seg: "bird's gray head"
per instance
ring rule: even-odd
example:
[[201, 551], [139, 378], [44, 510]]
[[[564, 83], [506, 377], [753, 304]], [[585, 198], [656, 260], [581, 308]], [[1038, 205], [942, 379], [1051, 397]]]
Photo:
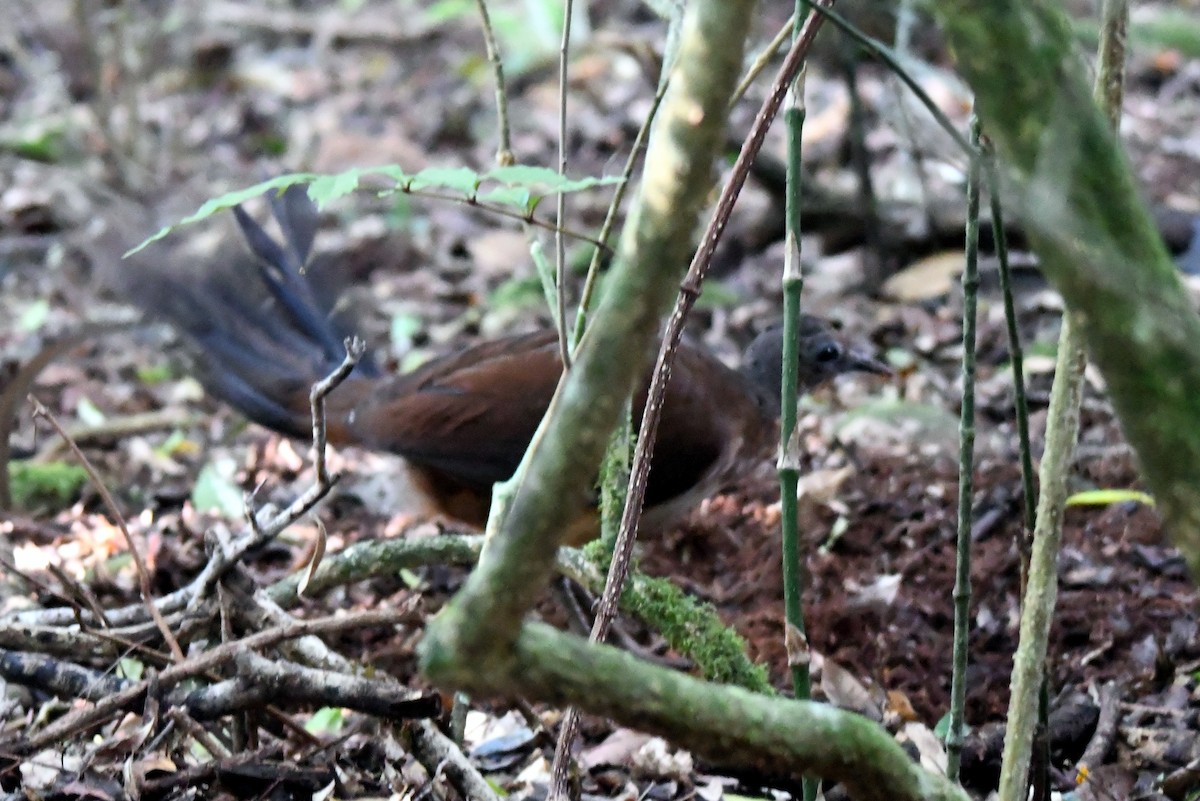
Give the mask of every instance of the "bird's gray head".
[[[887, 365], [875, 358], [864, 348], [854, 346], [826, 321], [814, 316], [802, 315], [798, 328], [798, 391], [803, 393], [842, 373], [859, 371], [889, 375], [893, 372]], [[773, 405], [778, 406], [781, 392], [781, 367], [783, 351], [783, 324], [776, 324], [766, 329], [755, 338], [746, 351], [742, 369]]]

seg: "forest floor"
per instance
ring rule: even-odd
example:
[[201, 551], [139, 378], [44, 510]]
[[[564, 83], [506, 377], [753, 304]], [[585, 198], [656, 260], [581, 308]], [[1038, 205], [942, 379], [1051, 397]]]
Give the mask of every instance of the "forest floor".
[[[372, 164], [490, 167], [496, 147], [494, 95], [472, 4], [444, 16], [421, 4], [366, 0], [356, 13], [261, 1], [145, 4], [153, 13], [122, 23], [134, 46], [120, 69], [105, 57], [116, 22], [99, 11], [89, 40], [60, 3], [28, 4], [17, 41], [0, 45], [0, 390], [46, 347], [94, 323], [130, 319], [119, 293], [122, 252], [211, 197], [285, 170], [332, 172]], [[889, 76], [867, 63], [860, 74], [875, 189], [880, 199], [884, 281], [867, 294], [872, 257], [847, 155], [850, 107], [843, 85], [819, 60], [809, 73], [805, 153], [814, 193], [805, 240], [806, 308], [832, 317], [898, 368], [894, 379], [847, 376], [803, 401], [804, 471], [821, 499], [805, 518], [807, 638], [819, 664], [815, 696], [887, 719], [925, 757], [938, 758], [921, 737], [948, 712], [951, 667], [961, 345], [962, 161]], [[1051, 773], [1056, 785], [1080, 798], [1195, 798], [1200, 784], [1200, 595], [1150, 505], [1129, 501], [1067, 510], [1049, 657], [1051, 710], [1060, 713]], [[73, 431], [144, 548], [155, 595], [184, 587], [206, 562], [205, 531], [242, 526], [242, 493], [259, 487], [255, 502], [285, 505], [314, 481], [306, 446], [245, 422], [188, 376], [186, 349], [165, 327], [140, 325], [89, 333], [39, 372], [32, 394]], [[317, 273], [347, 291], [343, 308], [387, 368], [401, 370], [462, 345], [547, 324], [545, 305], [521, 226], [457, 203], [355, 193], [324, 212]], [[353, 714], [319, 733], [326, 745], [277, 740], [213, 775], [188, 774], [169, 741], [139, 739], [121, 718], [20, 761], [0, 758], [0, 791], [52, 798], [120, 798], [123, 760], [135, 757], [158, 797], [294, 797], [338, 781], [340, 796], [364, 797], [421, 788], [423, 774], [411, 763], [390, 775], [374, 762], [396, 741]], [[981, 304], [967, 720], [973, 731], [967, 782], [982, 797], [993, 786], [1017, 633], [1023, 503], [1007, 339], [994, 265], [985, 261]], [[701, 504], [686, 520], [640, 545], [639, 567], [711, 602], [786, 692], [777, 484], [770, 458], [759, 469]], [[138, 602], [138, 579], [121, 534], [95, 487], [89, 484], [0, 513], [0, 614], [77, 599], [108, 609]], [[1200, 272], [1200, 246], [1186, 250], [1200, 223], [1200, 60], [1162, 45], [1139, 44], [1131, 58], [1123, 135], [1140, 183], [1186, 273]], [[571, 174], [618, 173], [651, 99], [662, 24], [635, 2], [591, 3], [591, 25], [577, 36], [569, 109]], [[781, 204], [765, 171], [747, 187], [688, 332], [732, 364], [752, 334], [780, 314]], [[732, 779], [599, 719], [586, 719], [580, 753], [584, 792], [604, 797], [715, 798], [722, 792], [753, 793], [767, 777]], [[520, 164], [555, 164], [557, 95], [555, 20], [496, 3], [496, 29], [508, 63], [514, 151]], [[347, 476], [318, 512], [331, 553], [356, 541], [442, 527], [415, 507], [398, 458], [344, 448], [330, 458]], [[537, 798], [545, 792], [555, 710], [481, 703], [470, 717], [468, 742], [497, 786]], [[1071, 490], [1145, 489], [1097, 373], [1090, 368]], [[1032, 266], [1017, 272], [1017, 308], [1025, 348], [1035, 460], [1040, 453], [1061, 302]], [[304, 602], [303, 616], [419, 603], [431, 615], [464, 581], [465, 568], [433, 566], [350, 586]], [[335, 637], [337, 651], [421, 689], [414, 653], [420, 626]], [[228, 220], [182, 230], [169, 244], [173, 270], [199, 271], [240, 248]], [[264, 585], [298, 569], [318, 530], [309, 517], [243, 563]], [[23, 463], [71, 461], [71, 455], [21, 400], [12, 439], [14, 477]], [[917, 76], [950, 116], [964, 125], [970, 99], [933, 42]], [[1119, 726], [1105, 758], [1076, 789], [1076, 769], [1105, 693], [1119, 700]], [[52, 707], [43, 693], [10, 688], [0, 703], [0, 742], [10, 742]], [[595, 230], [610, 196], [600, 191], [570, 196], [571, 229]], [[646, 653], [677, 664], [655, 633], [628, 619], [620, 627]], [[765, 91], [761, 79], [733, 114], [729, 133], [735, 148]], [[539, 609], [547, 619], [578, 628], [578, 615], [549, 593]], [[759, 46], [784, 22], [772, 8], [755, 26]], [[766, 154], [781, 159], [784, 138], [774, 130]], [[312, 711], [289, 710], [302, 725]]]

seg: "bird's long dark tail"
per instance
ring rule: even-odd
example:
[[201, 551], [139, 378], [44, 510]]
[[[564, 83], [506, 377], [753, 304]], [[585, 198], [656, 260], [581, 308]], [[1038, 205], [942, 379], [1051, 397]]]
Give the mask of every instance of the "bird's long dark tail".
[[[159, 275], [134, 291], [143, 307], [174, 325], [196, 346], [199, 378], [206, 389], [257, 423], [293, 436], [306, 436], [312, 431], [308, 396], [312, 385], [332, 371], [345, 357], [345, 340], [303, 272], [311, 252], [318, 215], [303, 187], [292, 187], [281, 193], [268, 192], [271, 209], [284, 238], [278, 243], [239, 206], [233, 210], [241, 231], [255, 258], [256, 269], [230, 270], [221, 265], [194, 279], [175, 272]], [[330, 399], [333, 408], [349, 406], [375, 370], [365, 361], [355, 368], [355, 376]]]

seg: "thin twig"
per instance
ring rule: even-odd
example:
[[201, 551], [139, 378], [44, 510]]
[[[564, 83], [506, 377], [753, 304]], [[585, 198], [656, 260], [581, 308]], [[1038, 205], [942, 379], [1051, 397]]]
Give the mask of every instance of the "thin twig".
[[736, 106], [753, 83], [766, 68], [789, 37], [793, 34], [796, 16], [794, 12], [783, 24], [772, 39], [755, 58], [744, 77], [734, 91], [729, 103], [730, 108]]
[[[322, 500], [341, 478], [339, 473], [329, 473], [327, 465], [327, 432], [326, 399], [349, 375], [365, 353], [365, 343], [356, 337], [345, 339], [346, 354], [341, 363], [327, 376], [314, 384], [310, 392], [310, 403], [312, 419], [312, 451], [316, 481], [281, 512], [275, 514], [272, 506], [254, 512], [250, 505], [258, 489], [248, 495], [245, 513], [250, 531], [223, 547], [215, 548], [204, 569], [189, 586], [190, 594], [187, 604], [190, 608], [201, 602], [218, 579], [249, 550], [271, 540], [310, 511]], [[315, 571], [324, 550], [315, 553], [307, 570]]]
[[997, 257], [1014, 387], [1014, 403], [1022, 474], [1023, 528], [1018, 544], [1020, 559], [1020, 590], [1023, 598], [1028, 577], [1029, 563], [1035, 519], [1036, 500], [1032, 451], [1029, 430], [1029, 411], [1024, 376], [1024, 355], [1020, 337], [1012, 284], [1007, 237], [1000, 194], [1002, 190], [993, 148], [985, 135], [981, 140], [982, 157], [989, 192], [994, 251]]
[[310, 399], [313, 431], [312, 446], [314, 463], [318, 484], [328, 486], [331, 482], [326, 464], [327, 424], [325, 410], [325, 398], [348, 377], [365, 352], [365, 343], [357, 337], [352, 337], [345, 340], [346, 355], [341, 363], [325, 378], [313, 385], [310, 392]]
[[515, 163], [515, 157], [511, 148], [511, 138], [506, 95], [506, 85], [502, 62], [487, 6], [485, 0], [475, 0], [480, 15], [487, 59], [492, 68], [495, 82], [495, 94], [497, 110], [498, 143], [495, 159], [498, 166], [508, 166]]
[[664, 78], [660, 83], [652, 100], [651, 106], [633, 142], [621, 175], [624, 180], [617, 186], [601, 227], [587, 272], [578, 307], [572, 341], [572, 349], [577, 348], [586, 326], [587, 314], [590, 307], [604, 254], [608, 252], [607, 243], [615, 226], [616, 219], [636, 164], [644, 148], [646, 140], [670, 81]]
[[[401, 186], [397, 190], [413, 196], [433, 200], [439, 200], [459, 203], [482, 210], [488, 213], [526, 223], [553, 232], [559, 230], [560, 226], [555, 222], [542, 219], [530, 213], [523, 213], [504, 206], [480, 201], [474, 198], [430, 190], [419, 189], [415, 190], [407, 189]], [[609, 250], [604, 244], [596, 238], [570, 228], [562, 228], [563, 233], [570, 238], [597, 246]]]
[[30, 395], [30, 400], [34, 407], [34, 417], [46, 420], [65, 441], [90, 478], [113, 517], [125, 540], [135, 566], [139, 581], [139, 591], [147, 609], [177, 662], [184, 660], [184, 654], [177, 640], [154, 603], [149, 574], [144, 560], [128, 528], [125, 520], [113, 497], [95, 469], [79, 447], [69, 436], [57, 418], [34, 397]]
[[[197, 426], [202, 420], [201, 416], [185, 413], [177, 409], [166, 409], [134, 414], [123, 417], [108, 419], [96, 425], [80, 425], [66, 427], [67, 433], [77, 444], [84, 445], [113, 440], [128, 436], [166, 429], [188, 429]], [[64, 440], [59, 440], [36, 455], [36, 461], [43, 463], [55, 459], [60, 450], [67, 448]]]
[[[556, 198], [555, 263], [556, 309], [555, 318], [559, 341], [560, 357], [565, 371], [570, 368], [571, 350], [567, 336], [566, 319], [566, 264], [565, 241], [562, 230], [566, 217], [566, 193], [559, 192]], [[559, 174], [565, 177], [567, 165], [567, 145], [568, 68], [569, 64], [571, 25], [574, 5], [573, 0], [565, 0], [563, 6], [564, 14], [559, 56], [558, 146], [557, 165]]]

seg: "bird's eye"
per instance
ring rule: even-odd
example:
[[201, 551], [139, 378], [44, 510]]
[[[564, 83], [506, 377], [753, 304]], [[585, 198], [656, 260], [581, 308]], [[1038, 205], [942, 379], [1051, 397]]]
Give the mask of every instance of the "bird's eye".
[[827, 363], [835, 360], [840, 357], [840, 348], [834, 344], [829, 344], [822, 347], [818, 352], [816, 356], [816, 361], [820, 363]]

